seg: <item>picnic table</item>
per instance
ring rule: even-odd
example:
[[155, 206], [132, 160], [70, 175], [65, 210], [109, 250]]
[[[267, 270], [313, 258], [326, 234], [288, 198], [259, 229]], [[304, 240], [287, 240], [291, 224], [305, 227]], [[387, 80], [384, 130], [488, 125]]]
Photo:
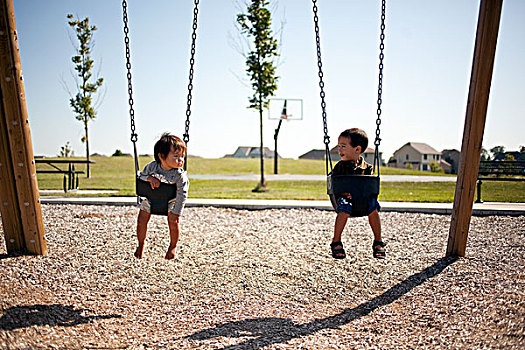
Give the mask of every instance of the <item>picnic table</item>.
[[477, 198], [476, 203], [483, 203], [481, 196], [481, 186], [484, 181], [525, 181], [525, 161], [480, 161], [480, 162], [477, 180]]
[[49, 174], [56, 173], [64, 175], [63, 182], [63, 187], [65, 193], [72, 190], [77, 190], [79, 185], [79, 174], [85, 174], [84, 170], [76, 170], [74, 165], [85, 164], [92, 164], [96, 161], [75, 159], [76, 160], [58, 159], [48, 159], [40, 158], [35, 160], [35, 164], [45, 164], [45, 168], [36, 170], [37, 173], [45, 173]]

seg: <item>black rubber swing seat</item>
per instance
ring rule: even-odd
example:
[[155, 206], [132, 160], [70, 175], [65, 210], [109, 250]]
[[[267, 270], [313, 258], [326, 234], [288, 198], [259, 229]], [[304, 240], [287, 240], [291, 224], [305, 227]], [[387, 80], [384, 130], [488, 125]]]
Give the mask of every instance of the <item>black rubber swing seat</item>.
[[352, 217], [368, 216], [368, 212], [371, 199], [377, 199], [380, 191], [380, 177], [376, 175], [333, 175], [330, 173], [327, 177], [327, 188], [333, 208], [337, 211], [336, 193], [350, 193], [352, 197]]
[[150, 183], [146, 181], [136, 178], [136, 192], [138, 196], [147, 198], [150, 202], [151, 206], [151, 214], [157, 215], [161, 215], [168, 216], [168, 202], [176, 197], [177, 193], [177, 185], [173, 184], [161, 183], [159, 187], [152, 189]]

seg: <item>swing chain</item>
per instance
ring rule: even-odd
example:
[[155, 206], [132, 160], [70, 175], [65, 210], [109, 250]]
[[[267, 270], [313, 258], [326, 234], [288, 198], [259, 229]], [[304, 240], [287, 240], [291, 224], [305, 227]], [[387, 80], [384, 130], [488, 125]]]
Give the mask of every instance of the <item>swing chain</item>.
[[122, 3], [123, 13], [124, 31], [125, 37], [126, 63], [127, 73], [129, 104], [129, 111], [131, 123], [131, 141], [135, 144], [138, 139], [138, 135], [136, 133], [135, 116], [133, 95], [132, 80], [131, 65], [131, 61], [129, 33], [128, 21], [127, 8], [127, 1], [123, 0]]
[[323, 76], [324, 76], [322, 69], [321, 51], [320, 40], [319, 26], [318, 9], [316, 4], [318, 0], [312, 0], [313, 5], [314, 19], [317, 53], [317, 61], [319, 70], [318, 74], [319, 78], [319, 82], [321, 102], [324, 136], [324, 142], [327, 148], [330, 141], [330, 137], [328, 136], [327, 119], [326, 106], [325, 97]]
[[381, 25], [380, 43], [379, 66], [378, 89], [377, 109], [376, 132], [374, 144], [377, 150], [381, 140], [380, 135], [381, 114], [382, 112], [381, 108], [382, 100], [382, 90], [383, 70], [384, 48], [385, 28], [386, 6], [386, 0], [382, 0]]
[[198, 8], [199, 0], [194, 0], [193, 22], [192, 29], [192, 34], [191, 53], [190, 60], [189, 81], [188, 86], [187, 107], [186, 111], [185, 132], [183, 135], [183, 141], [187, 144], [189, 141], [189, 130], [191, 109], [193, 82], [194, 67], [195, 57], [196, 37], [197, 39]]

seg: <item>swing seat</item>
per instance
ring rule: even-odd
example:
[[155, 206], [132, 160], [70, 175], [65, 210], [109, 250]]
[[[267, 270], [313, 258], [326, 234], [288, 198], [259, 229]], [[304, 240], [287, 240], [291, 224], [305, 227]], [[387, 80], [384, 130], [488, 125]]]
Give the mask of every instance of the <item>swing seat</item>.
[[151, 184], [149, 182], [142, 180], [137, 177], [136, 180], [136, 193], [138, 196], [147, 198], [150, 202], [151, 208], [151, 214], [157, 215], [161, 215], [168, 216], [168, 202], [176, 197], [177, 191], [177, 184], [171, 184], [161, 183], [159, 187], [154, 189], [151, 188]]
[[371, 199], [377, 199], [380, 191], [380, 178], [376, 175], [333, 175], [330, 173], [327, 177], [327, 191], [334, 209], [337, 210], [336, 193], [350, 193], [352, 197], [352, 217], [368, 216], [368, 212]]

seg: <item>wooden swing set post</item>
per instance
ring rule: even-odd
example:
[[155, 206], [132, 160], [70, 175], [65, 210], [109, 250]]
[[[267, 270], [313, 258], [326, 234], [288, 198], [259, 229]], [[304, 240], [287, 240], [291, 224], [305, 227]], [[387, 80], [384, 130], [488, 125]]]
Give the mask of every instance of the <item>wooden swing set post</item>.
[[4, 234], [8, 253], [21, 252], [42, 255], [47, 255], [47, 247], [44, 235], [44, 229], [32, 146], [25, 95], [14, 12], [13, 0], [0, 0], [0, 204]]
[[476, 182], [480, 159], [492, 75], [503, 0], [481, 0], [480, 6], [471, 76], [466, 113], [460, 161], [456, 185], [451, 223], [446, 254], [448, 256], [465, 256], [468, 233], [472, 212], [473, 202], [476, 186]]

